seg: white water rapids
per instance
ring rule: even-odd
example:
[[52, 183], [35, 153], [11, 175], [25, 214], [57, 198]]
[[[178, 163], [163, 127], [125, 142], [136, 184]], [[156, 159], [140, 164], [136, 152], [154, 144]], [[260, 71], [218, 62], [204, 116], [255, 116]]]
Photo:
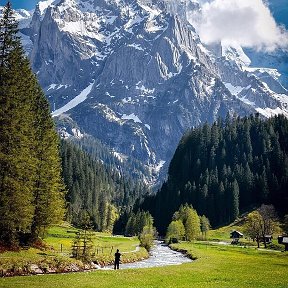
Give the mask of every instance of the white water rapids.
[[[120, 269], [143, 268], [147, 268], [164, 266], [173, 265], [179, 265], [183, 263], [187, 263], [193, 261], [181, 253], [176, 251], [171, 250], [168, 246], [159, 241], [155, 241], [155, 245], [153, 247], [150, 252], [150, 257], [147, 259], [140, 261], [139, 261], [132, 263], [120, 264]], [[111, 266], [107, 266], [108, 269], [114, 268]]]

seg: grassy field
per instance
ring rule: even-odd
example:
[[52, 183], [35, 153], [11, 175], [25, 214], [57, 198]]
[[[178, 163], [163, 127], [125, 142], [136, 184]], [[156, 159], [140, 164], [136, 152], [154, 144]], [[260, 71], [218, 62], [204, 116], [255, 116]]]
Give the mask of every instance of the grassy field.
[[[137, 237], [112, 236], [111, 234], [107, 233], [102, 233], [94, 232], [92, 238], [95, 249], [96, 255], [98, 249], [98, 255], [104, 254], [107, 255], [114, 254], [116, 249], [118, 249], [125, 254], [130, 252], [134, 250], [139, 245], [139, 241]], [[77, 231], [78, 230], [71, 226], [60, 225], [54, 226], [48, 230], [48, 234], [44, 241], [50, 246], [53, 247], [54, 251], [61, 253], [61, 248], [63, 253], [70, 254], [73, 240], [75, 237]]]
[[[45, 238], [47, 249], [43, 250], [32, 248], [15, 252], [8, 251], [0, 254], [0, 276], [2, 270], [20, 271], [24, 269], [27, 270], [30, 264], [36, 264], [42, 268], [49, 267], [59, 267], [60, 270], [66, 266], [76, 262], [77, 265], [82, 264], [70, 258], [72, 244], [76, 234], [77, 230], [71, 226], [64, 224], [50, 228]], [[111, 263], [113, 262], [116, 249], [120, 250], [122, 254], [122, 262], [132, 262], [147, 257], [148, 253], [144, 248], [140, 248], [139, 251], [134, 251], [139, 244], [137, 237], [114, 237], [107, 233], [94, 233], [92, 238], [94, 245], [94, 251], [95, 255], [92, 260], [97, 262], [101, 265]]]
[[170, 266], [158, 268], [122, 270], [114, 271], [101, 270], [90, 272], [33, 276], [27, 276], [7, 278], [0, 279], [0, 288], [37, 287], [47, 288], [53, 287], [70, 288], [83, 287], [87, 288], [91, 287], [134, 287], [149, 288], [153, 287], [157, 288], [166, 287], [187, 287], [191, 288], [195, 287], [212, 288], [226, 287], [261, 288], [288, 288], [288, 253], [260, 251], [253, 249], [225, 246], [207, 245], [199, 243], [183, 243], [179, 244], [175, 244], [175, 248], [186, 250], [198, 259], [194, 262], [177, 266]]

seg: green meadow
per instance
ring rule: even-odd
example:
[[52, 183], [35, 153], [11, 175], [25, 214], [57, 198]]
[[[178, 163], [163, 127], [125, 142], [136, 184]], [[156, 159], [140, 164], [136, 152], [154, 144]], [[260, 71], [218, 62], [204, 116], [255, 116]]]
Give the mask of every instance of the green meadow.
[[[51, 267], [58, 267], [58, 270], [64, 269], [65, 267], [74, 263], [81, 267], [83, 265], [77, 260], [70, 258], [71, 254], [73, 241], [78, 230], [66, 223], [62, 225], [54, 226], [49, 229], [45, 239], [46, 249], [41, 249], [31, 248], [18, 251], [9, 251], [4, 253], [0, 253], [0, 277], [2, 270], [7, 270], [20, 271], [32, 264], [37, 264], [40, 268]], [[113, 263], [116, 249], [120, 250], [122, 254], [122, 262], [131, 262], [148, 257], [147, 251], [142, 247], [135, 249], [139, 246], [139, 241], [137, 237], [133, 237], [113, 236], [107, 233], [102, 233], [92, 232], [92, 239], [94, 248], [92, 260], [97, 262], [101, 265], [105, 265]], [[0, 279], [0, 288], [2, 283]]]
[[218, 287], [239, 287], [248, 288], [252, 287], [267, 288], [288, 288], [288, 253], [275, 251], [264, 251], [251, 248], [244, 248], [232, 246], [228, 246], [212, 245], [200, 243], [188, 243], [184, 242], [179, 244], [174, 244], [173, 248], [178, 249], [187, 250], [189, 254], [198, 259], [190, 263], [174, 266], [169, 266], [158, 268], [119, 270], [118, 271], [98, 270], [91, 272], [83, 272], [63, 274], [56, 274], [32, 276], [25, 276], [6, 278], [0, 278], [0, 288], [12, 287], [16, 288], [20, 287], [31, 288], [41, 287], [45, 288], [56, 287], [66, 288], [87, 287], [140, 287], [144, 288], [159, 287], [199, 287], [203, 288]]
[[[98, 258], [102, 256], [107, 257], [111, 254], [113, 260], [116, 249], [119, 249], [124, 255], [134, 253], [135, 249], [139, 245], [139, 241], [137, 237], [112, 236], [112, 235], [108, 233], [92, 232], [92, 239], [94, 246], [95, 257]], [[56, 252], [61, 252], [61, 248], [63, 254], [69, 255], [71, 252], [71, 248], [73, 240], [78, 230], [71, 226], [67, 224], [62, 225], [54, 226], [49, 229], [45, 241], [49, 247], [53, 247]], [[142, 256], [147, 256], [145, 249], [139, 249], [145, 254]]]

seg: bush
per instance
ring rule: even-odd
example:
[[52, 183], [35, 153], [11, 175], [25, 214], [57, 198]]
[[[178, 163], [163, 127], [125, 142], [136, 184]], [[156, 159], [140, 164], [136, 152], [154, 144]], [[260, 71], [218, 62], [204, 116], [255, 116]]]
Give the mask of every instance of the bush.
[[145, 248], [148, 252], [152, 248], [155, 234], [155, 229], [151, 226], [144, 226], [144, 227], [140, 235], [139, 234], [140, 246]]

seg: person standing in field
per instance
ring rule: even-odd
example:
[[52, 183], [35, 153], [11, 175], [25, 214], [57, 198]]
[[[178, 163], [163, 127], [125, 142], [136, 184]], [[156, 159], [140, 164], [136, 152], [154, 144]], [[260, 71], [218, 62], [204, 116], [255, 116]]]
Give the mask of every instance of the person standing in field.
[[115, 270], [120, 268], [119, 267], [119, 266], [121, 254], [120, 255], [119, 250], [118, 248], [115, 254], [114, 268]]

